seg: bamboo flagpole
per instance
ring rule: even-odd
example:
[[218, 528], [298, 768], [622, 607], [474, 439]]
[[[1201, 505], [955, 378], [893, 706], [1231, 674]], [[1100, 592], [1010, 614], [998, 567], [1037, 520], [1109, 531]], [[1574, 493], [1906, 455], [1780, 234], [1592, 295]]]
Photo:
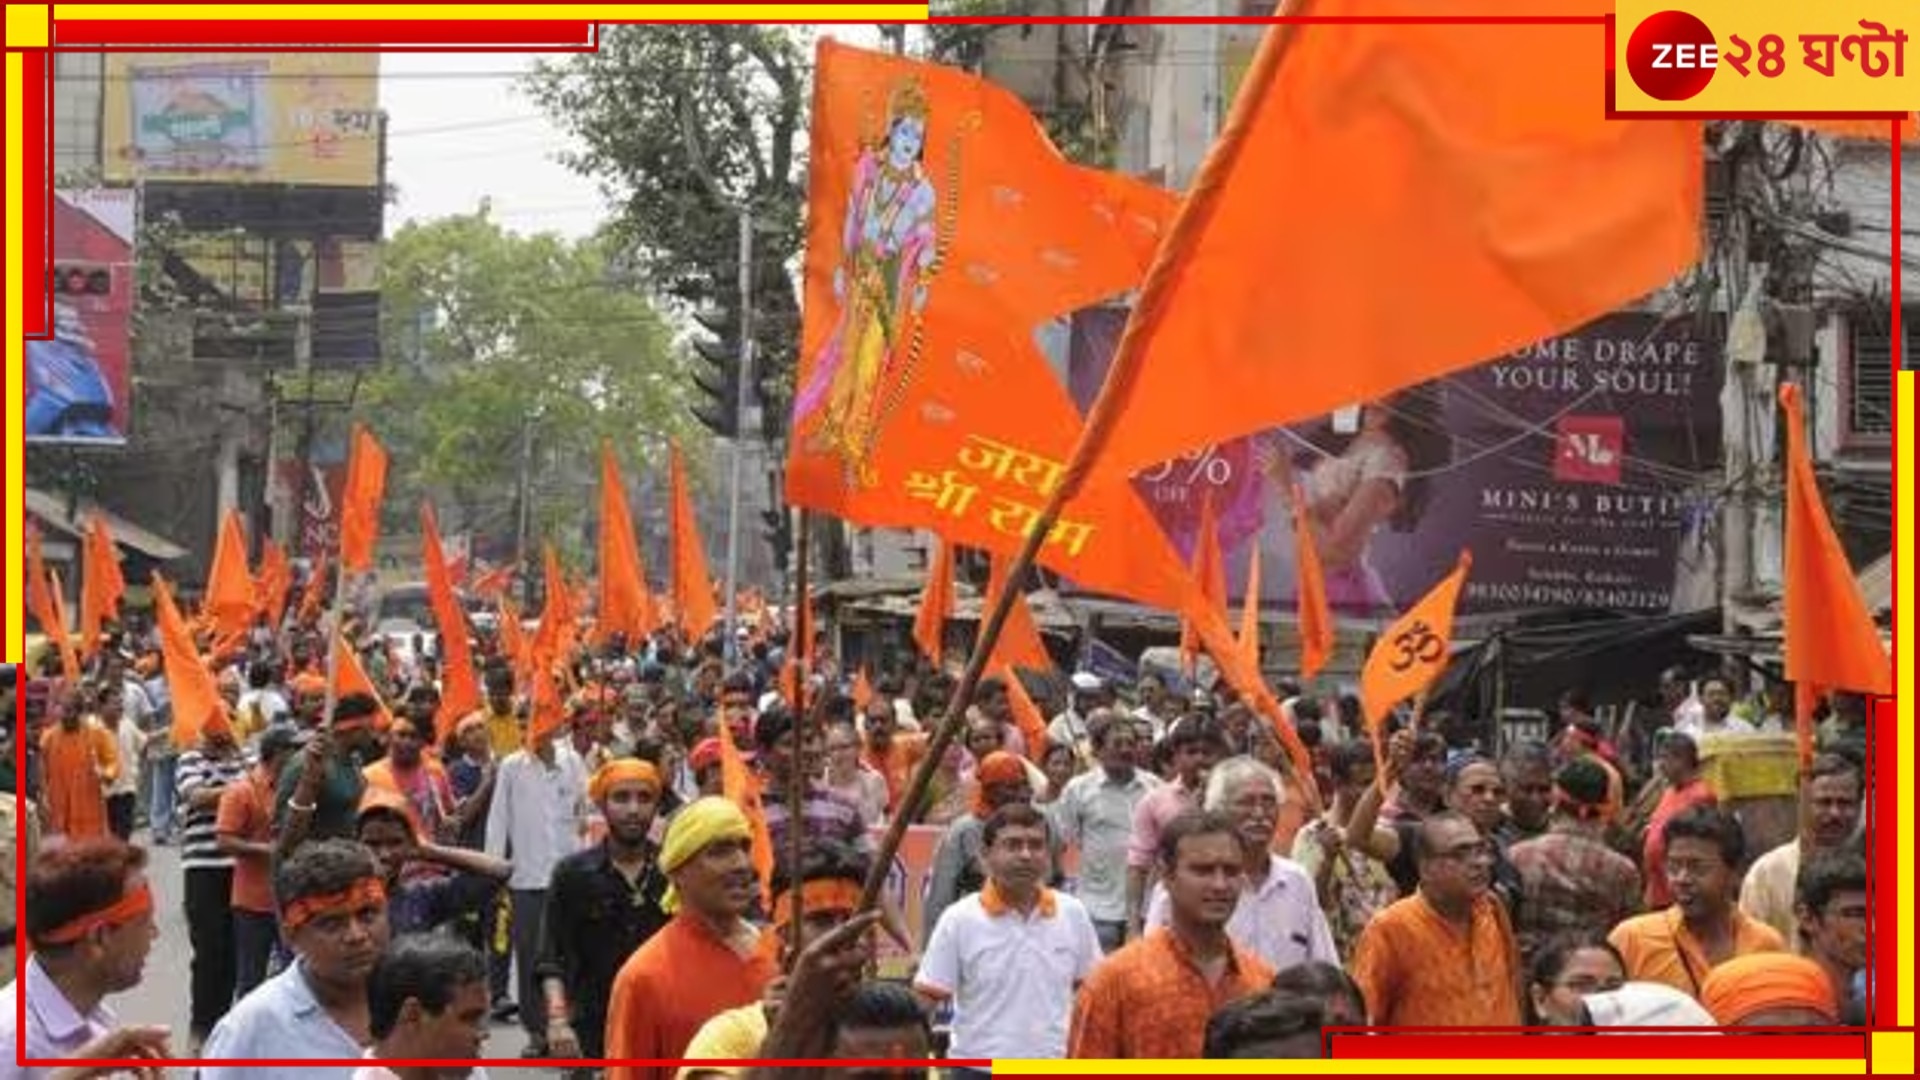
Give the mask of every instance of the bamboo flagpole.
[[809, 780], [803, 750], [813, 726], [807, 707], [808, 672], [804, 644], [810, 639], [812, 615], [809, 602], [809, 535], [812, 517], [805, 509], [800, 511], [795, 544], [795, 580], [796, 602], [790, 647], [801, 665], [795, 680], [791, 737], [793, 745], [787, 781], [788, 825], [787, 878], [790, 909], [788, 936], [790, 944], [784, 967], [790, 972], [804, 944], [804, 912], [801, 864], [804, 854], [804, 803]]

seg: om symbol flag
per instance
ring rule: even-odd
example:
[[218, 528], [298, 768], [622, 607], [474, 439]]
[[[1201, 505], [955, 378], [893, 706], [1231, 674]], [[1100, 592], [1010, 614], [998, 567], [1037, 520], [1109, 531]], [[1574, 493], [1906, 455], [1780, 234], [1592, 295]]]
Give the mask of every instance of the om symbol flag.
[[1377, 734], [1383, 720], [1398, 703], [1427, 689], [1445, 669], [1449, 655], [1455, 608], [1471, 564], [1471, 552], [1462, 551], [1456, 569], [1381, 634], [1365, 664], [1361, 679], [1361, 694], [1367, 726]]

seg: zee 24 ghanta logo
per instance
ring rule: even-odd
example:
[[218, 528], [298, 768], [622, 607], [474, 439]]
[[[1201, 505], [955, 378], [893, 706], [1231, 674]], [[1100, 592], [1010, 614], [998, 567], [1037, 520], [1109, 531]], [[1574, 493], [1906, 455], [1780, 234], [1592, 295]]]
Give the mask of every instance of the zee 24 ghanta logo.
[[[1723, 66], [1742, 78], [1777, 79], [1786, 73], [1791, 63], [1788, 38], [1776, 33], [1761, 34], [1750, 40], [1737, 33], [1728, 34], [1723, 44], [1700, 18], [1686, 11], [1666, 10], [1648, 16], [1635, 27], [1626, 46], [1626, 67], [1636, 86], [1649, 97], [1664, 101], [1690, 100], [1704, 90]], [[1858, 64], [1862, 75], [1869, 78], [1904, 77], [1904, 50], [1909, 36], [1904, 28], [1889, 31], [1885, 24], [1861, 19], [1858, 33], [1802, 33], [1792, 36], [1800, 48], [1799, 63], [1806, 69], [1832, 79], [1843, 64]]]

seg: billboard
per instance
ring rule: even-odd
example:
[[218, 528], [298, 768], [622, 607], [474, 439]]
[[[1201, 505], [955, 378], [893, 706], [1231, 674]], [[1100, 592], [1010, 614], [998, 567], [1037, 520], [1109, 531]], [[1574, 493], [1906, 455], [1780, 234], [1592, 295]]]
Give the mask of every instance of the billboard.
[[377, 105], [378, 61], [376, 54], [270, 53], [167, 55], [112, 53], [105, 56], [105, 95], [102, 118], [103, 169], [109, 180], [223, 183], [266, 183], [371, 188], [380, 182], [380, 118]]
[[135, 252], [137, 211], [135, 193], [125, 188], [55, 191], [52, 236], [53, 267], [47, 289], [53, 294], [54, 327], [46, 340], [27, 339], [24, 429], [26, 441], [124, 444], [128, 431], [131, 380], [131, 311], [136, 291]]
[[[1134, 482], [1179, 550], [1191, 557], [1203, 503], [1210, 494], [1220, 526], [1232, 597], [1241, 596], [1252, 543], [1261, 545], [1263, 601], [1290, 607], [1295, 601], [1295, 543], [1288, 493], [1297, 482], [1305, 496], [1333, 607], [1343, 614], [1372, 618], [1403, 610], [1450, 570], [1463, 547], [1475, 556], [1462, 608], [1478, 612], [1572, 606], [1640, 613], [1666, 612], [1672, 608], [1680, 539], [1687, 524], [1713, 509], [1695, 483], [1721, 463], [1721, 335], [1651, 314], [1618, 313], [1469, 370], [1319, 420], [1226, 442], [1140, 472]], [[1069, 388], [1084, 411], [1096, 394], [1125, 322], [1125, 311], [1102, 308], [1075, 314], [1069, 360]]]

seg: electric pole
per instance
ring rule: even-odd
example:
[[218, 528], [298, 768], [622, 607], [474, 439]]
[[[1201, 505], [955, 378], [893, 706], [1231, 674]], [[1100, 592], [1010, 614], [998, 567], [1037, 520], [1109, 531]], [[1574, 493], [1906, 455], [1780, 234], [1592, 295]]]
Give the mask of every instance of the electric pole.
[[725, 578], [723, 655], [734, 655], [738, 614], [737, 605], [741, 507], [751, 389], [753, 382], [753, 310], [752, 237], [754, 225], [751, 208], [742, 207], [739, 217], [738, 285], [740, 301], [739, 372], [735, 405], [735, 432], [733, 440], [730, 484], [729, 488]]

